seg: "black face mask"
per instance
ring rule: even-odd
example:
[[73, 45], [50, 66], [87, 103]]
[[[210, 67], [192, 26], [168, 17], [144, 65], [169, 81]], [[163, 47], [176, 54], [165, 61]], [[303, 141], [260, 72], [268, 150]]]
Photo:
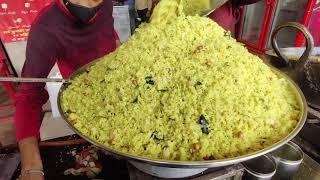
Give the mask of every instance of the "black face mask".
[[79, 24], [85, 24], [89, 22], [96, 14], [101, 7], [102, 5], [102, 3], [99, 5], [93, 8], [90, 8], [75, 4], [71, 3], [69, 0], [63, 0], [64, 3], [66, 7], [69, 11], [77, 20]]

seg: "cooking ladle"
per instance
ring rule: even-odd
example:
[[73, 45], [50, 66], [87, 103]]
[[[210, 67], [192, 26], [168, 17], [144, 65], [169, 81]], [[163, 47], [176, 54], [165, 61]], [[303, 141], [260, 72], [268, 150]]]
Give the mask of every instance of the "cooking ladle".
[[228, 1], [229, 0], [209, 0], [210, 2], [210, 8], [204, 11], [201, 15], [202, 16], [207, 16], [217, 9], [218, 8], [220, 7]]

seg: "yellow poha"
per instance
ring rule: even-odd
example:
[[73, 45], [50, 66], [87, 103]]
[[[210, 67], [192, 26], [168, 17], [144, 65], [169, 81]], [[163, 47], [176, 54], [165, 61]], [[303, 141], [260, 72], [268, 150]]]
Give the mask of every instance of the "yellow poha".
[[152, 15], [150, 19], [151, 19], [151, 23], [163, 23], [161, 24], [167, 23], [174, 19], [180, 15], [189, 15], [187, 16], [201, 15], [205, 12], [209, 11], [210, 9], [210, 0], [161, 0], [157, 6], [156, 6]]
[[104, 57], [84, 73], [75, 78], [62, 95], [62, 107], [68, 118], [81, 133], [108, 147], [121, 152], [154, 159], [187, 160], [199, 160], [222, 159], [242, 155], [259, 150], [271, 145], [285, 137], [294, 129], [301, 114], [300, 104], [289, 83], [284, 79], [280, 78], [266, 65], [257, 57], [251, 54], [240, 44], [233, 39], [218, 25], [210, 19], [196, 16], [178, 16], [165, 26], [155, 23], [141, 26], [128, 42], [124, 44], [115, 52]]

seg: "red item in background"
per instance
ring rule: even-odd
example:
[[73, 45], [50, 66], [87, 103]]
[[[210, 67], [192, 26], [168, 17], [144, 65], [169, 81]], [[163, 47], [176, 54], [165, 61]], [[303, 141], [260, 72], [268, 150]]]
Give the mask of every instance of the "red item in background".
[[26, 41], [29, 33], [31, 23], [37, 15], [39, 11], [44, 7], [50, 4], [53, 0], [0, 0], [0, 37], [4, 43], [22, 41]]
[[[4, 48], [0, 40], [0, 76], [10, 76], [13, 74], [10, 71], [6, 62], [8, 60], [5, 52], [3, 48]], [[2, 84], [8, 94], [11, 98], [13, 101], [15, 98], [15, 88], [14, 88], [12, 83], [6, 82], [0, 82], [0, 87]]]
[[[313, 12], [312, 12], [314, 5], [315, 7], [316, 1], [314, 0], [310, 0], [310, 2], [309, 0], [306, 8], [306, 11], [303, 18], [301, 22], [301, 24], [305, 25], [307, 28], [309, 23]], [[305, 38], [302, 32], [299, 32], [296, 38], [295, 46], [297, 47], [301, 47], [301, 46], [305, 45]]]
[[210, 18], [212, 19], [225, 29], [225, 30], [230, 31], [232, 36], [234, 37], [235, 27], [235, 26], [237, 19], [233, 14], [232, 4], [231, 1], [228, 1], [228, 2], [219, 8], [209, 15]]
[[309, 29], [310, 29], [311, 33], [313, 36], [315, 44], [315, 46], [320, 46], [320, 1], [314, 8], [313, 14], [311, 18], [311, 21]]
[[240, 20], [241, 12], [243, 8], [243, 6], [256, 3], [262, 0], [230, 0], [227, 2], [222, 6], [210, 14], [209, 17], [219, 24], [221, 26], [227, 31], [230, 31], [232, 37], [235, 37], [235, 31], [236, 25], [239, 21]]
[[[319, 37], [319, 25], [315, 24], [315, 26], [309, 24], [313, 22], [317, 23], [316, 17], [314, 17], [316, 13], [314, 3], [320, 4], [315, 0], [309, 0], [305, 1], [295, 0], [266, 0], [262, 1], [258, 4], [246, 7], [243, 9], [242, 16], [240, 20], [240, 27], [237, 40], [247, 46], [249, 50], [258, 53], [263, 53], [267, 50], [271, 49], [271, 35], [275, 27], [281, 24], [292, 21], [295, 22], [299, 22], [307, 27], [310, 27], [311, 34], [315, 37]], [[285, 33], [283, 33], [278, 36], [278, 42], [281, 47], [290, 47], [299, 46], [303, 43], [304, 39], [303, 35], [296, 37], [296, 32], [288, 28]], [[312, 10], [315, 11], [311, 17]]]
[[1, 60], [6, 59], [6, 58], [5, 54], [1, 48], [0, 49], [0, 63], [1, 61]]

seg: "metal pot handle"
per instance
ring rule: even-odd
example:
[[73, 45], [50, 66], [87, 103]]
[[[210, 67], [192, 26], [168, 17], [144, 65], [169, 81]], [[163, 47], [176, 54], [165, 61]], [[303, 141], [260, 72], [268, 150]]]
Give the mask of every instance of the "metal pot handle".
[[310, 120], [312, 119], [308, 119], [307, 122], [307, 123], [312, 124], [319, 123], [320, 121], [320, 112], [319, 112], [316, 110], [310, 107], [308, 107], [308, 110], [307, 108], [309, 114], [310, 114], [316, 117], [317, 118]]
[[271, 37], [272, 41], [272, 46], [275, 52], [278, 56], [278, 57], [284, 61], [287, 65], [292, 66], [292, 64], [289, 60], [280, 50], [278, 46], [278, 44], [276, 40], [276, 36], [281, 29], [286, 28], [295, 28], [302, 32], [306, 40], [306, 49], [303, 54], [298, 61], [295, 62], [293, 67], [294, 69], [299, 68], [299, 70], [303, 70], [305, 66], [308, 62], [310, 56], [314, 47], [314, 41], [312, 36], [308, 29], [303, 25], [299, 23], [293, 22], [290, 22], [286, 23], [277, 27], [273, 32]]

